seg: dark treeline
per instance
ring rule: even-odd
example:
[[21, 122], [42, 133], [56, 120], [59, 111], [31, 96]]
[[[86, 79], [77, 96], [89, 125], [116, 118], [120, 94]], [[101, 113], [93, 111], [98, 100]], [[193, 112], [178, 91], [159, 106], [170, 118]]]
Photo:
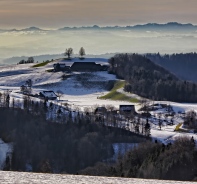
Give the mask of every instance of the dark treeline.
[[137, 135], [131, 132], [118, 128], [104, 126], [103, 124], [95, 123], [93, 119], [91, 120], [85, 115], [80, 115], [74, 118], [69, 118], [63, 123], [56, 123], [48, 121], [46, 119], [45, 111], [43, 110], [43, 103], [35, 106], [37, 110], [33, 113], [29, 110], [4, 107], [0, 107], [0, 115], [1, 119], [0, 124], [0, 134], [2, 139], [6, 142], [13, 142], [13, 152], [11, 162], [11, 166], [6, 165], [4, 170], [26, 171], [41, 172], [64, 173], [74, 173], [89, 166], [93, 166], [97, 162], [113, 156], [112, 142], [138, 142], [146, 140], [143, 136]]
[[197, 53], [184, 53], [168, 55], [169, 54], [161, 55], [158, 53], [156, 54], [146, 54], [147, 59], [148, 58], [155, 63], [160, 65], [168, 70], [173, 73], [181, 79], [184, 80], [188, 80], [192, 81], [197, 82], [197, 74], [196, 70], [197, 66]]
[[96, 175], [121, 177], [144, 178], [160, 179], [173, 180], [194, 180], [197, 174], [197, 169], [196, 165], [197, 163], [197, 151], [195, 148], [195, 144], [193, 138], [182, 137], [178, 139], [172, 144], [165, 145], [158, 143], [153, 143], [149, 142], [140, 144], [138, 147], [128, 152], [124, 157], [119, 159], [115, 164], [100, 163], [93, 167], [90, 167], [80, 171], [80, 174], [91, 175]]
[[180, 102], [197, 102], [197, 84], [185, 81], [179, 80], [176, 76], [169, 72], [161, 66], [157, 65], [150, 60], [143, 56], [136, 54], [117, 54], [109, 60], [110, 66], [110, 72], [114, 73], [118, 77], [126, 80], [125, 91], [135, 93], [143, 97], [148, 98], [155, 100], [166, 100]]
[[33, 57], [29, 57], [27, 60], [21, 59], [23, 60], [20, 60], [18, 64], [23, 64], [34, 63], [34, 58]]

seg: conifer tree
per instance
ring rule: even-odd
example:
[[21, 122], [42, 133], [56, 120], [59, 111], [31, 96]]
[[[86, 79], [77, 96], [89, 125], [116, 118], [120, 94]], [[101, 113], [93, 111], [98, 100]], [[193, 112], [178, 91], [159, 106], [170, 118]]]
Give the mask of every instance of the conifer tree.
[[79, 51], [79, 54], [82, 59], [85, 54], [86, 56], [85, 51], [85, 50], [82, 46]]

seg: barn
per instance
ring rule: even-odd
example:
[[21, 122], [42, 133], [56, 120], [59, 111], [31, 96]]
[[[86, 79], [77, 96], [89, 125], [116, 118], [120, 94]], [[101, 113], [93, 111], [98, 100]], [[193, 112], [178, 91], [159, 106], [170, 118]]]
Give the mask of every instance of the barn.
[[99, 64], [94, 63], [96, 62], [74, 62], [71, 67], [71, 71], [87, 72], [96, 71], [100, 71], [104, 68]]

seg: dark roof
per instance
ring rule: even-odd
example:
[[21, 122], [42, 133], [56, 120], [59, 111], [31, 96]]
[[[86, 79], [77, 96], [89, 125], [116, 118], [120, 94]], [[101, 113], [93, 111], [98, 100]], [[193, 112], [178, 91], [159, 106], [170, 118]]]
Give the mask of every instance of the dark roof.
[[123, 112], [135, 112], [135, 106], [133, 105], [120, 105], [119, 110]]
[[71, 65], [71, 70], [74, 71], [97, 71], [102, 69], [100, 68], [102, 68], [100, 64], [96, 64], [95, 62], [74, 62], [72, 66]]
[[46, 97], [51, 98], [56, 98], [58, 96], [52, 91], [42, 91], [39, 93]]

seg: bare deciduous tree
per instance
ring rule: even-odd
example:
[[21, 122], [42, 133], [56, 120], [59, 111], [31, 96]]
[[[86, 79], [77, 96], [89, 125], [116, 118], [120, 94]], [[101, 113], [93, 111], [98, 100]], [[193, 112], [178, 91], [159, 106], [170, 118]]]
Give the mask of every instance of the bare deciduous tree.
[[66, 57], [67, 55], [69, 59], [73, 53], [73, 49], [72, 48], [68, 48], [68, 50], [67, 48], [64, 54]]

